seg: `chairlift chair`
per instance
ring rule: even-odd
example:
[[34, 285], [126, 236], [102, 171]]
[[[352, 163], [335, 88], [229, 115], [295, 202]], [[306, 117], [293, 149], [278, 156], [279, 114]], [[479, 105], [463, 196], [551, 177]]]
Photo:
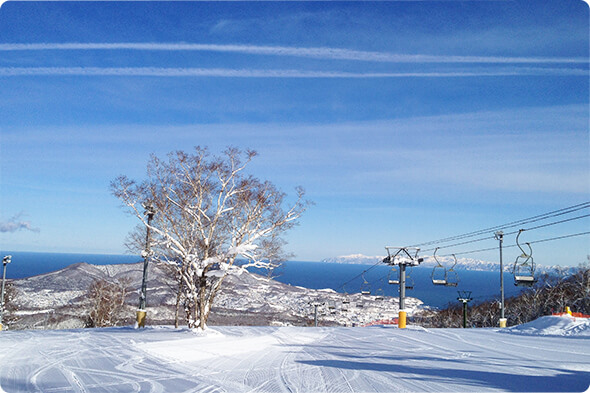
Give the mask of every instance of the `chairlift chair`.
[[344, 312], [348, 312], [349, 308], [350, 301], [346, 298], [343, 301], [342, 299], [341, 311]]
[[535, 284], [537, 280], [534, 276], [534, 266], [532, 263], [527, 265], [523, 264], [517, 265], [515, 263], [514, 270], [514, 277], [516, 286], [531, 286]]
[[520, 229], [517, 235], [516, 240], [517, 245], [522, 252], [523, 253], [516, 258], [513, 269], [514, 280], [515, 280], [514, 284], [517, 286], [532, 286], [537, 281], [534, 275], [535, 266], [534, 261], [532, 255], [532, 249], [529, 242], [525, 243], [529, 249], [528, 253], [524, 250], [519, 242], [519, 236], [525, 230]]
[[410, 274], [411, 268], [407, 270], [406, 271], [406, 281], [405, 286], [406, 290], [413, 290], [414, 288], [414, 281]]
[[362, 278], [363, 278], [363, 282], [361, 285], [360, 291], [362, 295], [368, 296], [371, 294], [370, 285], [366, 280], [363, 273]]
[[451, 267], [451, 268], [447, 270], [447, 281], [446, 286], [456, 287], [457, 286], [459, 281], [459, 277], [457, 273], [454, 269], [457, 264], [457, 259], [454, 253], [452, 255], [454, 259], [454, 263]]
[[383, 301], [384, 299], [384, 292], [382, 288], [378, 288], [375, 293], [375, 300], [378, 301]]
[[434, 285], [447, 285], [447, 270], [439, 261], [436, 256], [436, 252], [438, 251], [439, 247], [434, 250], [433, 257], [435, 259], [436, 263], [431, 274], [431, 280]]
[[395, 285], [399, 285], [399, 274], [398, 270], [394, 267], [393, 266], [391, 270], [388, 274], [388, 284]]

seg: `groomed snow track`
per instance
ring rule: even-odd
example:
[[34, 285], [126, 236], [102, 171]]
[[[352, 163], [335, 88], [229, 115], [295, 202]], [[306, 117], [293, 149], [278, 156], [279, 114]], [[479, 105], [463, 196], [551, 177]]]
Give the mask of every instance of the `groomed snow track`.
[[401, 330], [394, 327], [346, 328], [244, 327], [216, 327], [200, 334], [185, 329], [155, 328], [136, 330], [129, 328], [90, 329], [63, 331], [6, 331], [0, 333], [0, 390], [7, 392], [302, 392], [387, 392], [504, 391], [519, 392], [542, 391], [585, 391], [590, 385], [590, 336], [569, 337], [504, 334], [495, 329], [432, 329], [412, 328]]

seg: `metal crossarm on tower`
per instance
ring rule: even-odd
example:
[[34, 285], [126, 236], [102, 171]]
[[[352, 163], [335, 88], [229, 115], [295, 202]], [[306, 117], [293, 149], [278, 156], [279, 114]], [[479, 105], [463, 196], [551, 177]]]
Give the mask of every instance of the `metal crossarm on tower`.
[[471, 291], [458, 291], [459, 296], [458, 296], [457, 300], [461, 301], [463, 306], [463, 328], [466, 328], [467, 322], [467, 303], [472, 300], [471, 295]]

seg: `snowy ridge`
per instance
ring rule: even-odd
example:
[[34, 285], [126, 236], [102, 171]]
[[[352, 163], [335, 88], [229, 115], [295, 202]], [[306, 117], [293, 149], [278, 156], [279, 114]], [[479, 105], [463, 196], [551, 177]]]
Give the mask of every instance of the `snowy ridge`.
[[499, 330], [504, 333], [550, 336], [590, 336], [590, 319], [584, 318], [573, 317], [566, 315], [560, 316], [545, 316], [524, 324], [512, 327], [504, 330]]
[[[500, 268], [499, 262], [494, 262], [486, 261], [470, 258], [458, 257], [455, 269], [460, 270], [486, 271], [499, 272]], [[353, 254], [348, 255], [326, 258], [321, 262], [332, 263], [373, 265], [381, 262], [386, 256], [368, 256], [361, 254]], [[544, 273], [566, 275], [571, 274], [575, 269], [575, 267], [554, 266], [547, 266], [537, 265], [537, 272]], [[424, 260], [420, 266], [431, 267], [436, 266], [436, 261], [432, 255], [421, 255]], [[454, 260], [452, 256], [437, 256], [437, 259], [446, 267], [450, 267], [454, 264]], [[506, 273], [512, 271], [513, 265], [510, 261], [506, 261], [503, 266]]]
[[[347, 326], [363, 325], [379, 319], [392, 319], [397, 317], [399, 307], [397, 297], [386, 297], [379, 301], [376, 296], [366, 296], [359, 294], [342, 294], [330, 289], [310, 289], [288, 285], [244, 271], [241, 275], [231, 275], [226, 278], [226, 283], [216, 298], [209, 323], [213, 325], [284, 325], [306, 326], [313, 320], [311, 303], [319, 303], [318, 319], [322, 325]], [[123, 314], [127, 316], [125, 323], [132, 324], [138, 299], [137, 289], [141, 286], [143, 263], [99, 266], [79, 262], [58, 271], [12, 281], [19, 294], [13, 302], [19, 308], [10, 315], [15, 320], [10, 329], [50, 328], [55, 329], [84, 327], [84, 321], [88, 311], [87, 289], [96, 278], [116, 283], [122, 280], [129, 285]], [[176, 284], [160, 265], [150, 265], [148, 273], [147, 294], [148, 317], [151, 324], [173, 324], [176, 298], [174, 290]], [[423, 304], [420, 300], [411, 297], [406, 299], [407, 311], [411, 314]]]
[[[373, 265], [381, 262], [386, 256], [366, 256], [362, 254], [354, 254], [328, 258], [322, 260], [322, 262], [332, 263], [353, 264], [362, 264]], [[469, 258], [457, 258], [457, 262], [456, 269], [465, 270], [495, 271], [499, 271], [499, 263], [494, 262], [490, 262]], [[421, 266], [433, 267], [436, 263], [436, 262], [432, 256], [420, 256], [424, 258], [424, 260], [421, 264]], [[450, 267], [454, 263], [454, 259], [449, 256], [447, 257], [437, 256], [437, 259], [443, 264]], [[505, 266], [505, 270], [509, 270], [512, 266]]]

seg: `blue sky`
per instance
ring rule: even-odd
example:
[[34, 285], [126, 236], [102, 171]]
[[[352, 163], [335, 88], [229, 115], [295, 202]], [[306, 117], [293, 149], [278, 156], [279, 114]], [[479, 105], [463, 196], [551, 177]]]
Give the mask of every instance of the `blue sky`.
[[[296, 260], [313, 260], [355, 253], [383, 255], [385, 245], [407, 245], [447, 237], [528, 217], [590, 200], [589, 115], [589, 7], [580, 0], [556, 1], [247, 2], [5, 2], [0, 12], [0, 250], [123, 254], [125, 236], [136, 224], [109, 192], [109, 182], [121, 173], [142, 180], [148, 156], [201, 145], [219, 152], [229, 145], [255, 149], [260, 153], [249, 172], [274, 183], [291, 196], [300, 184], [315, 203], [286, 238]], [[588, 235], [538, 244], [533, 253], [538, 264], [579, 264], [590, 254]], [[590, 220], [585, 218], [525, 233], [520, 238], [531, 241], [589, 231]], [[493, 240], [445, 250], [449, 253], [496, 246]], [[497, 251], [464, 256], [497, 261]], [[507, 261], [516, 258], [515, 249], [505, 252]]]

